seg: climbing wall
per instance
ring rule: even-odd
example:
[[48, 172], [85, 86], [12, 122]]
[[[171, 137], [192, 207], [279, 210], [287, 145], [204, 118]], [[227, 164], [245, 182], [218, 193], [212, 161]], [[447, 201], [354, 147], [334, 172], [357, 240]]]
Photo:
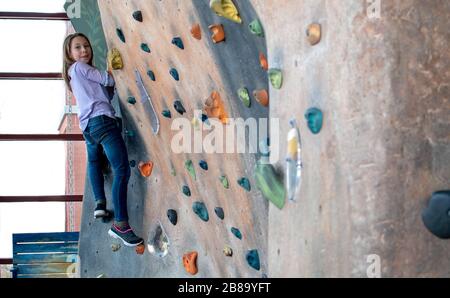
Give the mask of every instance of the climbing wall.
[[[208, 124], [225, 112], [229, 118], [268, 118], [269, 108], [258, 103], [252, 95], [249, 103], [239, 97], [238, 90], [245, 87], [250, 94], [255, 90], [268, 90], [267, 72], [260, 65], [260, 53], [267, 55], [264, 38], [251, 33], [247, 24], [257, 17], [250, 2], [240, 3], [239, 8], [242, 24], [218, 16], [209, 8], [209, 1], [117, 1], [98, 1], [108, 49], [118, 49], [123, 61], [123, 69], [113, 71], [121, 107], [125, 137], [132, 168], [132, 174], [129, 185], [129, 203], [130, 223], [145, 240], [151, 242], [160, 224], [168, 240], [168, 251], [157, 251], [153, 254], [147, 250], [140, 256], [132, 249], [118, 246], [106, 235], [110, 225], [94, 221], [91, 216], [93, 208], [91, 189], [86, 190], [80, 251], [82, 276], [91, 277], [102, 275], [109, 277], [119, 276], [178, 277], [193, 276], [183, 268], [183, 256], [190, 252], [197, 252], [198, 277], [260, 277], [267, 273], [267, 225], [268, 203], [255, 188], [253, 173], [258, 154], [218, 153], [173, 153], [170, 142], [178, 132], [170, 127], [177, 118], [185, 118], [194, 132], [198, 125], [205, 125], [204, 136], [211, 132]], [[150, 117], [151, 107], [146, 100], [143, 104], [135, 76], [135, 69], [140, 73], [144, 86], [150, 97], [160, 124], [159, 132], [154, 134]], [[218, 112], [205, 109], [205, 104], [212, 95], [221, 98], [224, 107]], [[217, 25], [225, 30], [225, 40], [214, 42], [209, 25]], [[207, 210], [209, 219], [205, 222], [194, 211], [199, 205]], [[169, 220], [168, 213], [169, 208], [177, 213], [176, 226]], [[145, 178], [139, 169], [140, 162], [149, 164], [143, 168], [152, 174]], [[195, 109], [202, 111], [198, 122], [191, 125]], [[193, 25], [199, 25], [201, 36], [191, 34]], [[112, 178], [110, 174], [105, 182], [108, 198]], [[252, 268], [247, 260], [258, 261], [258, 257], [261, 263], [253, 262]], [[228, 126], [219, 122], [220, 128]], [[134, 13], [140, 10], [140, 16]]]

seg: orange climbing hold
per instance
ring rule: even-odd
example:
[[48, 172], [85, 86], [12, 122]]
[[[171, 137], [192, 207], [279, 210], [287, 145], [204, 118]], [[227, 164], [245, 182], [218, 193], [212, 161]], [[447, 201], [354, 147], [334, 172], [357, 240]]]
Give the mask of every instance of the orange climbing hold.
[[223, 124], [227, 124], [228, 122], [228, 115], [226, 112], [224, 103], [221, 98], [219, 93], [217, 91], [213, 91], [211, 95], [206, 101], [204, 110], [208, 117], [211, 118], [218, 118], [222, 123]]
[[143, 244], [139, 244], [141, 245], [136, 246], [135, 250], [138, 255], [143, 255], [145, 251], [145, 245]]
[[215, 43], [219, 43], [225, 40], [225, 34], [224, 29], [222, 24], [213, 24], [215, 25], [210, 25], [209, 28], [213, 34], [212, 37], [213, 42]]
[[268, 90], [263, 89], [261, 90], [257, 90], [253, 91], [253, 94], [256, 99], [262, 106], [267, 107], [269, 104], [269, 95], [267, 91]]
[[141, 161], [138, 166], [138, 168], [140, 171], [141, 175], [145, 177], [149, 177], [151, 175], [153, 168], [153, 162], [150, 161], [145, 163]]
[[201, 28], [199, 24], [195, 24], [191, 29], [191, 33], [194, 38], [200, 40], [201, 40], [202, 36], [201, 32]]
[[268, 71], [269, 67], [267, 59], [263, 53], [260, 53], [259, 56], [261, 66], [263, 70]]
[[198, 254], [196, 251], [191, 252], [187, 253], [183, 256], [183, 264], [187, 272], [193, 275], [197, 274], [198, 272], [198, 270], [196, 262]]

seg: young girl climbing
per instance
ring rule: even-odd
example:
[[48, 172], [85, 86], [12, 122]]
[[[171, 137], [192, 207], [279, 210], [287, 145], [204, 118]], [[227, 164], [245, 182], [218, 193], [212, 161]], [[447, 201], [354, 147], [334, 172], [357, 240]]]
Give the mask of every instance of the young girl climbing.
[[113, 171], [112, 198], [114, 209], [114, 222], [108, 233], [112, 237], [120, 239], [128, 246], [136, 246], [142, 243], [143, 239], [135, 235], [128, 222], [127, 201], [127, 187], [130, 175], [130, 168], [126, 148], [117, 119], [115, 117], [115, 112], [103, 87], [110, 87], [115, 85], [111, 70], [101, 72], [92, 65], [93, 54], [90, 42], [86, 36], [80, 33], [75, 33], [66, 37], [63, 47], [63, 76], [67, 86], [76, 99], [79, 111], [78, 115], [80, 125], [86, 144], [88, 158], [88, 172], [96, 203], [94, 214], [96, 218], [107, 216], [106, 199], [104, 188], [104, 180], [101, 163], [103, 151], [111, 165]]

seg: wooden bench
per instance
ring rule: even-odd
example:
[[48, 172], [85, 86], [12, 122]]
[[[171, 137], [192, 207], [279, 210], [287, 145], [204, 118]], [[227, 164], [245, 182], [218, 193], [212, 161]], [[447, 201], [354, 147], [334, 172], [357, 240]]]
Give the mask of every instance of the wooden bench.
[[14, 278], [64, 278], [77, 277], [79, 274], [76, 269], [79, 262], [78, 249], [79, 232], [62, 232], [60, 233], [37, 233], [13, 234], [13, 268], [11, 271]]

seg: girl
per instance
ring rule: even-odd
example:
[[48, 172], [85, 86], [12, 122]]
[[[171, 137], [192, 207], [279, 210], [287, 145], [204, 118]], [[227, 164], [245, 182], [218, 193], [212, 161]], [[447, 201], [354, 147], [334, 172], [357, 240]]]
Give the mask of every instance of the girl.
[[130, 170], [126, 147], [119, 128], [118, 122], [115, 117], [115, 112], [107, 96], [104, 91], [103, 86], [110, 87], [115, 85], [111, 70], [102, 72], [92, 66], [93, 55], [90, 43], [87, 37], [79, 32], [66, 37], [64, 44], [63, 76], [67, 86], [76, 98], [79, 110], [78, 115], [81, 129], [85, 138], [88, 158], [88, 172], [96, 202], [96, 208], [93, 215], [97, 218], [107, 216], [106, 205], [106, 198], [104, 188], [104, 180], [101, 163], [101, 158], [104, 151], [112, 167], [114, 176], [112, 188], [112, 199], [114, 206], [114, 222], [108, 233], [112, 237], [120, 239], [128, 246], [136, 246], [143, 243], [143, 239], [135, 235], [128, 223], [127, 204], [127, 186], [130, 175]]

